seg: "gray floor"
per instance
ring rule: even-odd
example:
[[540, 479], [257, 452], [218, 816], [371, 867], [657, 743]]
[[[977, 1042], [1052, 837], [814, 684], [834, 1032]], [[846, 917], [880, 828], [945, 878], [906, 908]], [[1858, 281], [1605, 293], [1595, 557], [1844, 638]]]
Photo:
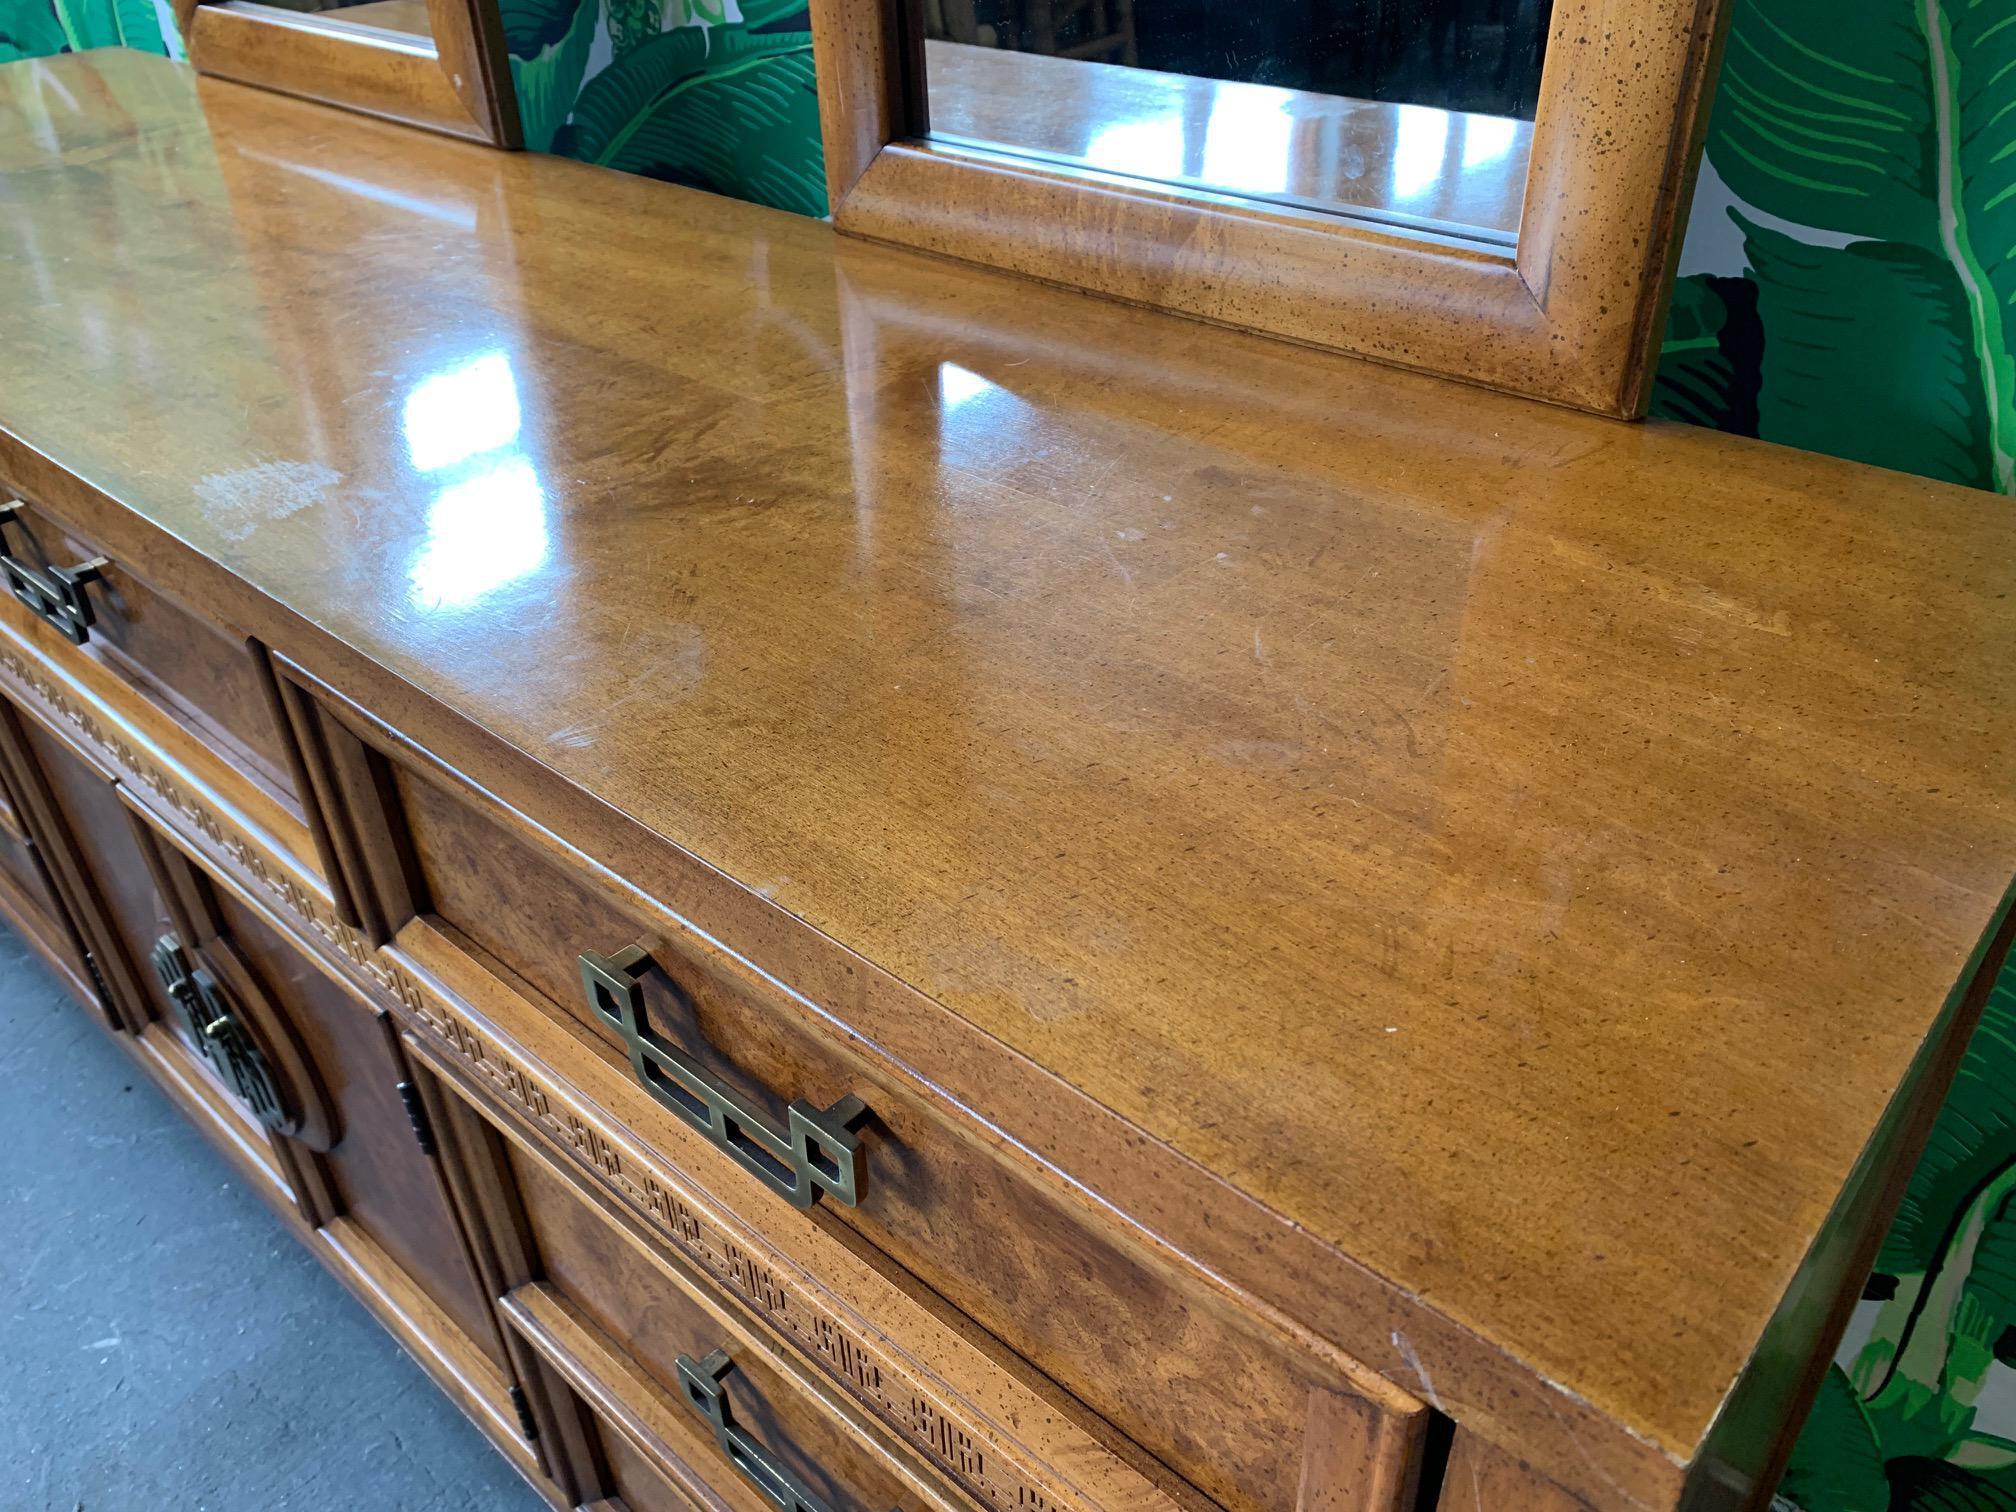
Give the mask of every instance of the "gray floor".
[[276, 1509], [340, 1509], [344, 1512], [531, 1512], [543, 1504], [344, 1289], [288, 1235], [258, 1199], [239, 1188], [224, 1161], [61, 990], [13, 934], [0, 924], [0, 1510], [72, 1512], [272, 1512]]

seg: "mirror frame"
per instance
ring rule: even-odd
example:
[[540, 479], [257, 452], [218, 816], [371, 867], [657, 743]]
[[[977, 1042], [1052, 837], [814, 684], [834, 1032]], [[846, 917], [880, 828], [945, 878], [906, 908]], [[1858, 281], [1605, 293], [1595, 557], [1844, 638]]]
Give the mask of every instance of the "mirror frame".
[[425, 0], [433, 41], [343, 20], [345, 11], [299, 12], [229, 0], [173, 0], [189, 59], [199, 73], [252, 85], [495, 146], [515, 149], [522, 142], [498, 13], [486, 0]]
[[1516, 247], [1510, 249], [1329, 214], [1103, 176], [1033, 159], [928, 141], [921, 26], [902, 0], [812, 0], [814, 41], [832, 223], [843, 233], [926, 250], [1125, 300], [1611, 416], [1644, 414], [1686, 205], [1692, 190], [1727, 9], [1725, 0], [1557, 0], [1545, 55]]

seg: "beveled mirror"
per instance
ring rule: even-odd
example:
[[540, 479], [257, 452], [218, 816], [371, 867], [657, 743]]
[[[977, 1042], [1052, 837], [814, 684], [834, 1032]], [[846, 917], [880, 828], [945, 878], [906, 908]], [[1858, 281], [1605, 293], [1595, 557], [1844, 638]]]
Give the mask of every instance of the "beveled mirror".
[[505, 148], [519, 145], [518, 122], [495, 11], [480, 0], [177, 0], [176, 8], [191, 63], [201, 72]]
[[1614, 415], [1642, 414], [1658, 314], [1667, 292], [1681, 206], [1693, 175], [1723, 0], [1271, 0], [1235, 7], [1180, 0], [814, 0], [830, 199], [841, 231], [910, 245], [1145, 304]]

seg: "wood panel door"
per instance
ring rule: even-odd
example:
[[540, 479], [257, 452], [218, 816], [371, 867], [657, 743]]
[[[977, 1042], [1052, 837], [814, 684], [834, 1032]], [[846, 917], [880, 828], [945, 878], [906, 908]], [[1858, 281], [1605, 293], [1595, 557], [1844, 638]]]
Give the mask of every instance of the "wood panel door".
[[475, 1268], [464, 1224], [427, 1115], [426, 1072], [407, 1063], [389, 1013], [290, 935], [284, 925], [234, 885], [213, 877], [166, 836], [135, 815], [134, 835], [162, 897], [185, 973], [242, 1032], [259, 1059], [243, 1100], [263, 1119], [283, 1162], [300, 1216], [355, 1281], [376, 1291], [379, 1303], [397, 1313], [466, 1391], [502, 1413], [511, 1413], [516, 1384], [493, 1303]]
[[42, 815], [48, 803], [27, 757], [20, 723], [10, 707], [0, 702], [0, 909], [77, 998], [94, 1005], [114, 1029], [123, 1028], [99, 975], [98, 965], [50, 869], [50, 842]]
[[174, 1006], [143, 968], [163, 918], [155, 888], [134, 842], [127, 810], [111, 781], [43, 727], [9, 707], [0, 717], [0, 746], [6, 750], [10, 774], [51, 885], [77, 930], [98, 995], [114, 1025], [138, 1035], [152, 1021], [170, 1018]]
[[[236, 884], [212, 874], [108, 775], [49, 728], [0, 704], [0, 797], [17, 792], [57, 894], [77, 921], [79, 959], [101, 979], [109, 1015], [153, 1076], [435, 1377], [531, 1475], [538, 1467], [493, 1299], [474, 1268], [462, 1215], [426, 1118], [426, 1073], [408, 1065], [387, 1013]], [[11, 878], [7, 855], [0, 853], [0, 882]]]

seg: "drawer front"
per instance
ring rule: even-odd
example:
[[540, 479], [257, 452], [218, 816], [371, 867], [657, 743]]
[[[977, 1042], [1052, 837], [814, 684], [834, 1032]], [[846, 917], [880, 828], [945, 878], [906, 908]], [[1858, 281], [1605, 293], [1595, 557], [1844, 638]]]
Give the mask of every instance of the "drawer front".
[[455, 1168], [492, 1173], [472, 1186], [464, 1207], [515, 1348], [529, 1402], [556, 1480], [575, 1504], [617, 1500], [639, 1510], [700, 1506], [725, 1512], [762, 1512], [782, 1504], [813, 1512], [902, 1507], [912, 1512], [975, 1512], [975, 1507], [782, 1345], [768, 1326], [696, 1269], [664, 1250], [537, 1136], [445, 1083], [436, 1101], [442, 1154]]
[[[639, 1396], [686, 1419], [685, 1463], [733, 1505], [763, 1505], [759, 1482], [833, 1512], [927, 1505], [950, 1509], [969, 1505], [934, 1486], [919, 1492], [924, 1473], [866, 1434], [779, 1362], [782, 1358], [732, 1302], [671, 1266], [606, 1221], [535, 1155], [514, 1149], [511, 1165], [530, 1237], [530, 1264], [537, 1277], [507, 1296], [507, 1317], [528, 1336], [634, 1410]], [[619, 1431], [610, 1435], [644, 1461], [650, 1459]]]
[[776, 1204], [761, 1227], [745, 1210], [729, 1208], [673, 1159], [720, 1164], [710, 1147], [651, 1102], [593, 1039], [553, 1022], [503, 982], [466, 963], [443, 979], [405, 953], [429, 928], [416, 923], [385, 956], [396, 971], [415, 1055], [525, 1146], [538, 1151], [648, 1253], [697, 1277], [710, 1296], [731, 1298], [833, 1393], [983, 1505], [1033, 1512], [1164, 1512], [1204, 1505], [1162, 1471], [1145, 1474], [1138, 1452], [1087, 1430], [1080, 1410], [973, 1329], [914, 1293], [913, 1283], [812, 1214]]
[[598, 1437], [608, 1469], [610, 1499], [599, 1504], [612, 1512], [616, 1502], [629, 1512], [693, 1512], [704, 1505], [691, 1496], [666, 1474], [662, 1466], [615, 1429], [602, 1426]]
[[1522, 1512], [1593, 1512], [1587, 1504], [1518, 1459], [1460, 1426], [1453, 1437], [1445, 1475], [1433, 1512], [1472, 1512], [1473, 1508], [1515, 1508]]
[[[0, 523], [4, 572], [13, 595], [3, 600], [16, 621], [33, 618], [67, 642], [80, 627], [84, 638], [72, 654], [92, 658], [197, 733], [233, 766], [274, 795], [298, 807], [293, 762], [266, 669], [257, 648], [161, 592], [127, 562], [107, 557], [90, 541], [37, 505], [22, 500]], [[95, 562], [92, 579], [77, 589], [88, 608], [90, 624], [82, 627], [70, 607], [50, 605], [50, 586], [61, 587], [61, 574]], [[0, 513], [9, 499], [0, 484]]]
[[[1305, 1492], [1305, 1472], [1330, 1477], [1336, 1512], [1385, 1512], [1410, 1496], [1425, 1416], [1419, 1403], [1302, 1342], [1102, 1226], [871, 1058], [841, 1047], [814, 1007], [510, 811], [471, 790], [354, 710], [323, 704], [324, 748], [369, 770], [339, 786], [377, 799], [375, 811], [347, 813], [359, 851], [379, 857], [369, 878], [389, 927], [415, 918], [428, 926], [411, 945], [422, 968], [452, 970], [442, 946], [507, 982], [535, 1012], [594, 1040], [602, 1054], [687, 1126], [711, 1125], [707, 1138], [740, 1168], [734, 1202], [752, 1215], [817, 1199], [823, 1222], [845, 1224], [1220, 1505], [1243, 1512], [1288, 1512]], [[861, 1191], [852, 1205], [842, 1140], [860, 1139]], [[582, 973], [585, 952], [605, 985], [597, 1007]], [[809, 1147], [792, 1148], [802, 1120], [816, 1125]], [[1312, 1423], [1348, 1421], [1318, 1445]]]

